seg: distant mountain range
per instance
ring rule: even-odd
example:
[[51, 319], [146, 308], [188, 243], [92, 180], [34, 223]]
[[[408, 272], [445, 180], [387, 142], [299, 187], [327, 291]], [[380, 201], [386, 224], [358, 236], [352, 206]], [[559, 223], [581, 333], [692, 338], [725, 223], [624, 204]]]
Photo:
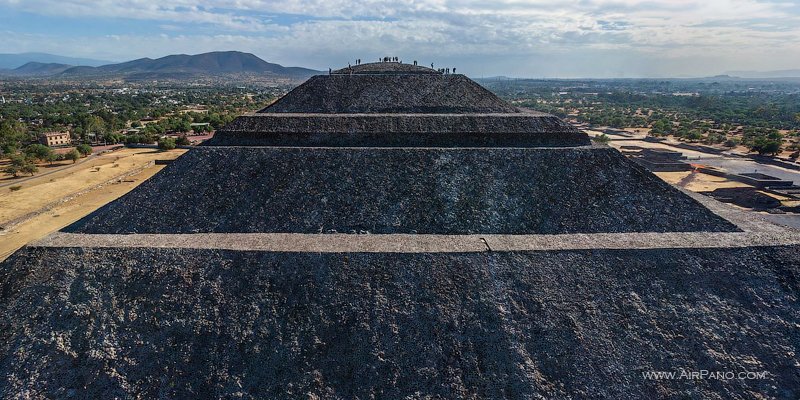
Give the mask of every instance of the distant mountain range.
[[12, 69], [0, 70], [1, 75], [21, 77], [62, 77], [69, 78], [121, 76], [136, 79], [186, 78], [201, 75], [216, 76], [238, 74], [248, 74], [271, 75], [276, 77], [299, 78], [311, 76], [319, 72], [311, 69], [296, 67], [287, 67], [267, 62], [252, 54], [234, 51], [214, 52], [193, 55], [172, 55], [156, 59], [144, 58], [121, 63], [101, 65], [97, 66], [54, 62], [48, 63], [32, 61]]
[[45, 64], [57, 64], [76, 65], [97, 66], [111, 64], [111, 61], [96, 60], [92, 59], [68, 57], [44, 53], [32, 53], [6, 54], [0, 54], [0, 69], [12, 70], [20, 67], [28, 63], [33, 62]]
[[724, 74], [734, 77], [756, 79], [790, 78], [800, 78], [800, 69], [794, 69], [790, 70], [766, 71], [730, 71]]

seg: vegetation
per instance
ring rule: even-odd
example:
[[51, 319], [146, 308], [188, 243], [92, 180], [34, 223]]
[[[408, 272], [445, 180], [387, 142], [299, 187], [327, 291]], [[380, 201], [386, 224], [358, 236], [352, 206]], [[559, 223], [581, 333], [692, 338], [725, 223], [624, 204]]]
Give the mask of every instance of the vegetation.
[[4, 172], [13, 176], [13, 177], [17, 177], [20, 173], [33, 175], [34, 173], [38, 172], [38, 168], [32, 160], [28, 157], [24, 155], [19, 154], [15, 154], [10, 157], [10, 162], [4, 170]]
[[81, 156], [87, 156], [91, 154], [92, 153], [92, 149], [90, 145], [86, 144], [79, 144], [76, 148], [77, 152], [79, 152]]
[[162, 138], [162, 139], [158, 141], [158, 148], [163, 151], [165, 151], [172, 150], [176, 148], [176, 143], [175, 139], [169, 138]]
[[800, 83], [793, 81], [747, 81], [721, 78], [700, 80], [487, 80], [482, 83], [503, 97], [521, 106], [528, 107], [594, 126], [605, 126], [613, 128], [649, 128], [652, 136], [671, 136], [685, 141], [724, 146], [729, 148], [741, 145], [761, 154], [775, 154], [800, 139]]
[[611, 139], [605, 134], [601, 134], [603, 135], [596, 136], [592, 138], [593, 141], [600, 144], [607, 144]]
[[70, 160], [74, 163], [73, 164], [77, 162], [77, 160], [81, 158], [81, 156], [80, 152], [76, 149], [72, 149], [72, 150], [64, 155], [64, 159], [66, 160]]
[[[213, 83], [203, 86], [187, 87], [185, 83], [156, 86], [144, 84], [126, 83], [124, 87], [89, 81], [81, 82], [66, 82], [42, 80], [11, 80], [1, 82], [6, 102], [0, 105], [0, 157], [13, 159], [4, 170], [13, 176], [36, 173], [36, 162], [52, 163], [64, 159], [75, 161], [71, 152], [62, 156], [54, 153], [49, 147], [36, 143], [40, 133], [55, 131], [69, 131], [78, 154], [86, 156], [92, 153], [91, 145], [114, 144], [149, 144], [158, 143], [162, 146], [188, 145], [192, 142], [184, 136], [194, 133], [199, 134], [215, 130], [230, 122], [236, 115], [262, 108], [291, 87], [285, 86], [254, 87], [246, 89]], [[160, 140], [164, 135], [177, 133], [183, 136], [177, 140]]]

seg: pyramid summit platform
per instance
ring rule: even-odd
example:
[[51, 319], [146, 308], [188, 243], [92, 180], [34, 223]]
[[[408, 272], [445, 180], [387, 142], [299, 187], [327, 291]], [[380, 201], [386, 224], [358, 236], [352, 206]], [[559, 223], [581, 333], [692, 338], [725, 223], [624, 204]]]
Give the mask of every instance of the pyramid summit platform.
[[[77, 398], [466, 398], [797, 398], [800, 394], [797, 358], [800, 314], [800, 232], [770, 224], [749, 213], [670, 186], [609, 147], [591, 144], [587, 136], [554, 116], [522, 110], [507, 104], [466, 77], [399, 62], [356, 65], [310, 79], [264, 110], [237, 118], [206, 145], [193, 149], [129, 193], [66, 228], [20, 250], [0, 265], [0, 392], [4, 397]], [[647, 378], [648, 371], [702, 371], [758, 372], [759, 379], [692, 380]]]

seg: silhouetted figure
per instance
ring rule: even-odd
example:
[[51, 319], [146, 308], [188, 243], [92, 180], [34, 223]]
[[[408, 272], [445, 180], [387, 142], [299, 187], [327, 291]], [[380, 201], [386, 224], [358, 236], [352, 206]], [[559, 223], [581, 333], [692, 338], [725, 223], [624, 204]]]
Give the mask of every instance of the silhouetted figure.
[[434, 69], [434, 63], [431, 63], [431, 69]]
[[450, 72], [450, 68], [446, 68], [446, 74], [449, 74]]
[[333, 74], [332, 73], [332, 69], [330, 67], [329, 69], [329, 75]]
[[413, 62], [414, 67], [415, 66], [417, 66], [417, 62], [415, 59]]
[[453, 74], [457, 73], [456, 72], [456, 68], [454, 66], [453, 70]]

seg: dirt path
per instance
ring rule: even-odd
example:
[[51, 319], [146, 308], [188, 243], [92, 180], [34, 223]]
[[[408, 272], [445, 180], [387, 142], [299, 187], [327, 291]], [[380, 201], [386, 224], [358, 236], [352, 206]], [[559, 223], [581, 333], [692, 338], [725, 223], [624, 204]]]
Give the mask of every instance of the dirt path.
[[37, 240], [79, 219], [131, 190], [163, 168], [152, 164], [157, 159], [174, 159], [185, 151], [174, 151], [163, 153], [154, 152], [149, 149], [127, 149], [119, 152], [98, 156], [93, 160], [88, 160], [79, 168], [58, 172], [38, 180], [31, 180], [18, 191], [0, 190], [0, 224], [3, 228], [0, 232], [0, 260], [3, 260], [19, 248], [32, 241]]

